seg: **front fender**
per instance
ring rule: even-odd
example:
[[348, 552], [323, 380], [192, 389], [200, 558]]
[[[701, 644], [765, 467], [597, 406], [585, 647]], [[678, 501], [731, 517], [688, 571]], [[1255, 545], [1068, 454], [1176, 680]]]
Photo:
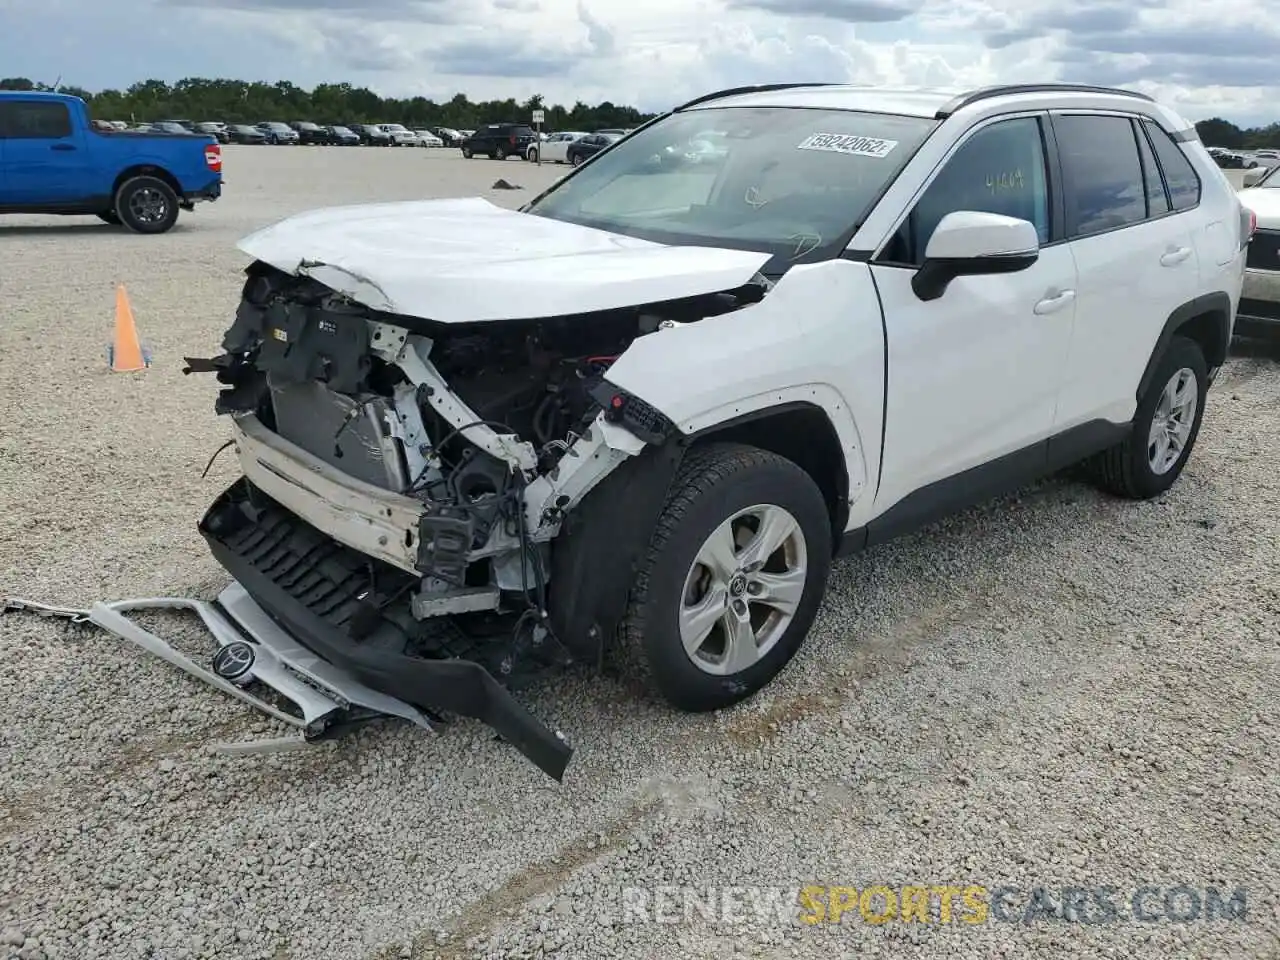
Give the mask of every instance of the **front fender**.
[[[885, 341], [880, 303], [867, 265], [841, 259], [792, 268], [759, 302], [733, 312], [658, 331], [637, 339], [611, 367], [608, 380], [659, 410], [686, 436], [783, 404], [805, 403], [821, 408], [831, 422], [845, 457], [850, 505], [857, 504], [878, 470], [885, 384]], [[851, 524], [864, 512], [851, 509]]]

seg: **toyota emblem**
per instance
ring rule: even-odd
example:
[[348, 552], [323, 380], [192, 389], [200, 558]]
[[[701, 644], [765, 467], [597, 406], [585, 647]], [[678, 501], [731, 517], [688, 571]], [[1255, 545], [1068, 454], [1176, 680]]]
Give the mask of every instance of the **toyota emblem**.
[[226, 680], [235, 681], [245, 676], [253, 666], [255, 659], [255, 653], [252, 646], [248, 643], [243, 641], [234, 641], [222, 647], [215, 655], [212, 662], [213, 669], [216, 674]]

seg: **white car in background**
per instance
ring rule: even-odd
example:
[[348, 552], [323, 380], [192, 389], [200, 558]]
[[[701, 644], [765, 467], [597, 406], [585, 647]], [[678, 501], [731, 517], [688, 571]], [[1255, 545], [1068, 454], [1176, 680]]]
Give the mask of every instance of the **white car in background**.
[[541, 151], [541, 160], [548, 162], [568, 163], [567, 149], [571, 143], [587, 135], [585, 132], [577, 132], [571, 131], [547, 134], [541, 143], [530, 144], [526, 152], [526, 158], [531, 161], [537, 161]]
[[424, 147], [443, 147], [444, 143], [442, 139], [430, 131], [425, 129], [412, 131], [418, 139], [418, 145]]
[[1245, 176], [1243, 189], [1238, 192], [1239, 199], [1255, 218], [1256, 228], [1248, 250], [1243, 286], [1235, 328], [1237, 332], [1249, 336], [1280, 337], [1280, 171], [1280, 167], [1272, 166], [1266, 170], [1252, 170]]
[[378, 125], [391, 139], [393, 146], [419, 146], [419, 135], [400, 124], [388, 123]]

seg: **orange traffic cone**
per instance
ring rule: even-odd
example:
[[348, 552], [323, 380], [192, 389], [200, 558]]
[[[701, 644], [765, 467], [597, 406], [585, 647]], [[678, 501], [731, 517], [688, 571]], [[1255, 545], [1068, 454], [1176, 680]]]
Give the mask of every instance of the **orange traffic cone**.
[[116, 372], [130, 372], [144, 370], [148, 365], [145, 361], [133, 314], [124, 285], [120, 284], [117, 288], [116, 296], [115, 327], [114, 341], [111, 350], [111, 369]]

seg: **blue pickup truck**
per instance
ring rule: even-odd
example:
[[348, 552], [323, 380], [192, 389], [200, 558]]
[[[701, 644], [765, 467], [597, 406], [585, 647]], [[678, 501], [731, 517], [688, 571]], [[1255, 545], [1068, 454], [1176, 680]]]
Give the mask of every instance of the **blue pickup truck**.
[[144, 234], [160, 234], [172, 228], [181, 210], [192, 210], [197, 202], [217, 200], [222, 190], [222, 150], [215, 137], [201, 134], [116, 131], [100, 128], [91, 121], [86, 104], [80, 98], [56, 93], [0, 91], [0, 214], [23, 213], [90, 215]]

